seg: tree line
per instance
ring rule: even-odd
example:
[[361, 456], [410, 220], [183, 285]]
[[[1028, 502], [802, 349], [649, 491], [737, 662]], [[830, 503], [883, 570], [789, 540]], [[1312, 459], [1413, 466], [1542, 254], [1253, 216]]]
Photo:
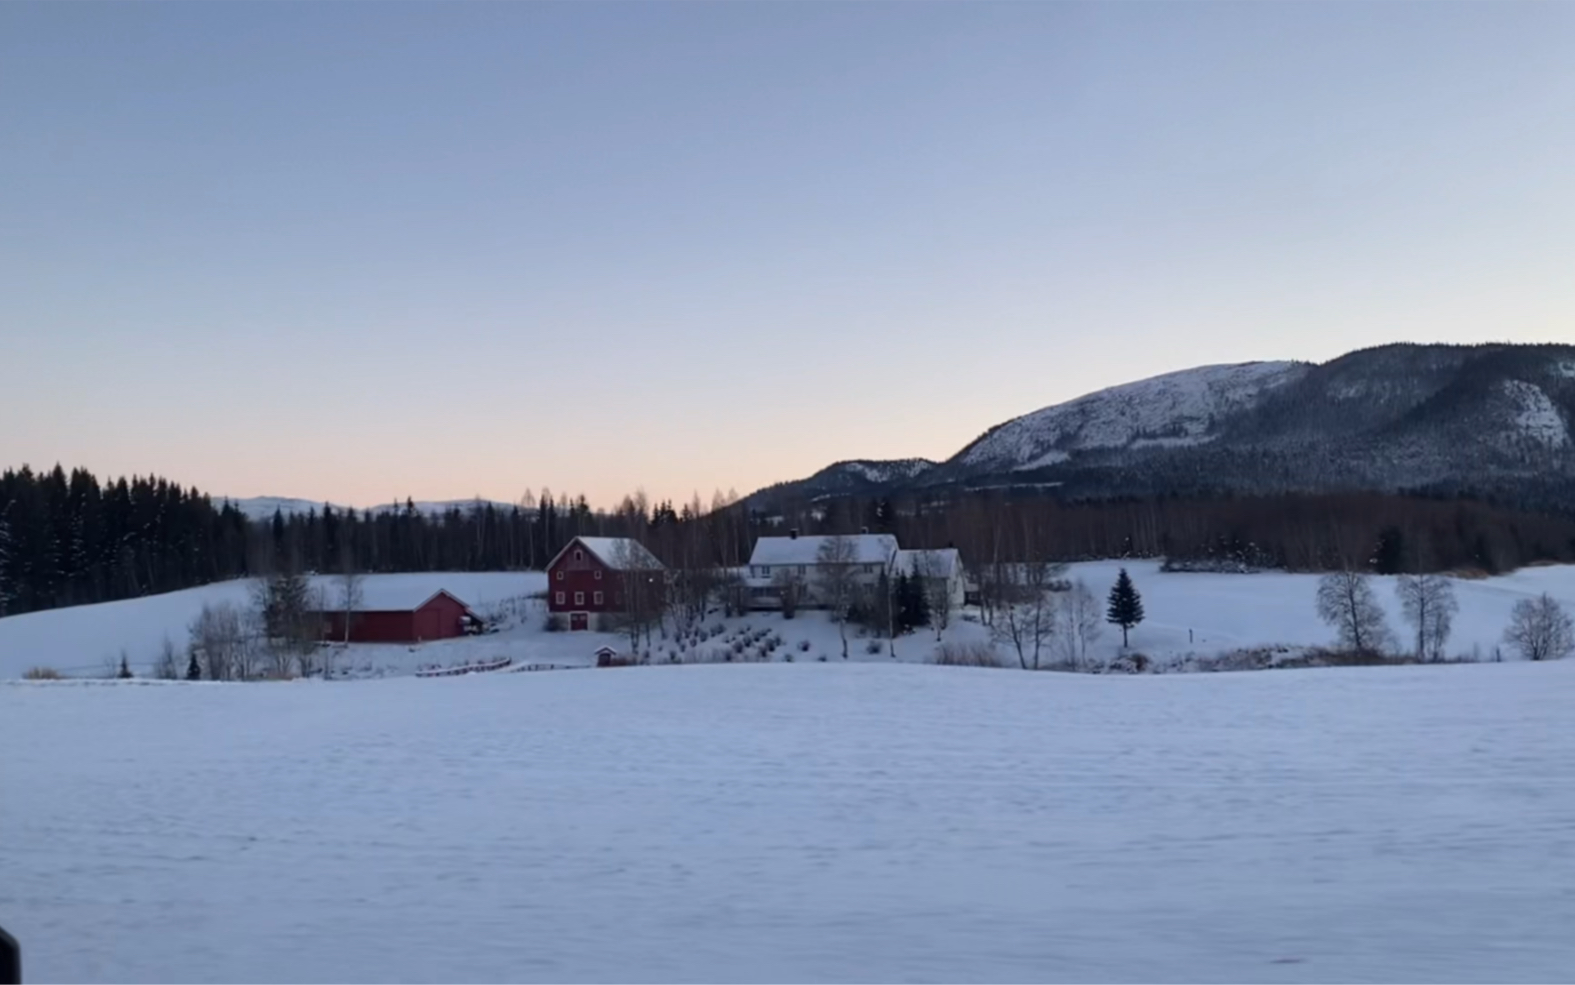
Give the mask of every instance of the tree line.
[[140, 596], [281, 571], [317, 573], [541, 569], [575, 536], [617, 536], [638, 539], [669, 567], [684, 571], [744, 566], [759, 535], [871, 532], [894, 533], [905, 548], [957, 547], [972, 572], [1003, 564], [1107, 558], [1165, 558], [1174, 566], [1241, 570], [1267, 568], [1307, 571], [1360, 569], [1386, 573], [1419, 573], [1470, 568], [1493, 574], [1537, 561], [1575, 562], [1575, 517], [1530, 512], [1472, 499], [1371, 494], [1189, 498], [1157, 497], [1082, 502], [980, 491], [930, 500], [853, 497], [776, 504], [768, 511], [731, 493], [677, 504], [632, 493], [611, 510], [593, 509], [584, 496], [528, 492], [511, 506], [485, 502], [433, 513], [406, 502], [371, 510], [324, 508], [251, 520], [233, 504], [155, 475], [102, 481], [84, 469], [37, 472], [25, 467], [0, 473], [0, 615]]

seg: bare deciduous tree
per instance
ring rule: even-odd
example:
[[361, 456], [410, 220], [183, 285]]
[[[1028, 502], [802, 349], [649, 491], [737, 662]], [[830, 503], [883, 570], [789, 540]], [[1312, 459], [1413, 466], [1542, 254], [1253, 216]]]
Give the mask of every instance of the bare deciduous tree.
[[210, 605], [206, 603], [189, 627], [192, 648], [201, 660], [205, 678], [214, 681], [245, 679], [250, 676], [252, 669], [242, 613], [235, 605], [229, 602], [221, 602]]
[[920, 578], [928, 607], [931, 624], [935, 630], [937, 642], [941, 640], [944, 631], [949, 625], [953, 604], [951, 574], [938, 552], [926, 550], [917, 553], [914, 574]]
[[1075, 669], [1082, 668], [1087, 663], [1089, 649], [1101, 634], [1104, 620], [1098, 601], [1084, 581], [1079, 579], [1060, 595], [1054, 612], [1054, 640], [1056, 648], [1064, 661]]
[[[355, 565], [354, 558], [347, 553], [338, 582], [338, 607], [342, 615], [342, 644], [348, 647], [354, 621], [364, 606], [364, 578]], [[332, 678], [332, 649], [325, 648], [322, 652], [323, 676], [325, 680]]]
[[1382, 653], [1389, 645], [1391, 638], [1382, 609], [1371, 586], [1369, 577], [1359, 572], [1345, 571], [1327, 575], [1320, 579], [1317, 591], [1317, 611], [1322, 620], [1336, 628], [1342, 646], [1361, 654]]
[[1560, 659], [1575, 651], [1575, 621], [1550, 594], [1544, 593], [1536, 598], [1519, 600], [1514, 606], [1511, 625], [1504, 634], [1504, 642], [1519, 651], [1523, 658], [1535, 661]]
[[162, 641], [159, 653], [154, 666], [154, 676], [161, 680], [175, 680], [179, 678], [180, 671], [176, 646], [167, 634]]
[[1006, 580], [997, 586], [997, 609], [991, 631], [994, 638], [1013, 647], [1023, 669], [1039, 670], [1045, 650], [1055, 631], [1055, 615], [1057, 603], [1055, 598], [1056, 576], [1064, 567], [1041, 561], [1033, 561], [1008, 568]]
[[852, 538], [842, 535], [833, 535], [823, 539], [817, 550], [817, 587], [839, 628], [843, 658], [848, 659], [846, 628], [857, 598], [855, 575], [856, 571], [857, 545]]
[[665, 571], [653, 566], [654, 562], [647, 549], [631, 540], [625, 539], [619, 543], [614, 552], [613, 564], [620, 582], [623, 599], [623, 612], [619, 618], [622, 629], [629, 637], [632, 651], [638, 651], [642, 640], [649, 648], [652, 629], [662, 623], [668, 602], [668, 588]]
[[1419, 576], [1401, 575], [1397, 581], [1397, 593], [1401, 601], [1404, 618], [1415, 630], [1416, 654], [1418, 661], [1441, 660], [1444, 655], [1444, 649], [1451, 631], [1453, 617], [1459, 611], [1452, 583], [1449, 579], [1434, 573]]
[[772, 576], [772, 584], [777, 593], [784, 619], [791, 619], [795, 617], [799, 608], [803, 604], [806, 585], [802, 577], [789, 567], [778, 567]]

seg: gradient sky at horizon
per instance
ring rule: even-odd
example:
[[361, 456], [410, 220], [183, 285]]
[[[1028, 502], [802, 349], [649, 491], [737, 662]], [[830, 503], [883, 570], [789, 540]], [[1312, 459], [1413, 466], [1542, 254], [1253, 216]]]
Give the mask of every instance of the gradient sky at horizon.
[[996, 422], [1109, 385], [1200, 364], [1286, 358], [1320, 360], [1384, 341], [1571, 341], [1575, 331], [1575, 4], [997, 4], [0, 4], [0, 463], [160, 474], [217, 494], [297, 496], [364, 506], [402, 497], [515, 499], [528, 487], [585, 493], [604, 506], [637, 487], [674, 499], [801, 477], [839, 458], [946, 457]]

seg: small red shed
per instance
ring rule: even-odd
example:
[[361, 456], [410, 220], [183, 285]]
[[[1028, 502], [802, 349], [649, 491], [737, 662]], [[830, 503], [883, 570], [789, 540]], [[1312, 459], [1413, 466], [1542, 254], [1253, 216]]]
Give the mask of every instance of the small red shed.
[[[399, 585], [365, 590], [361, 605], [349, 613], [349, 642], [407, 643], [450, 638], [464, 635], [470, 625], [479, 625], [480, 621], [467, 605], [446, 590], [431, 592], [427, 588], [405, 589]], [[322, 639], [331, 642], [344, 641], [346, 612], [341, 609], [316, 613], [322, 624]]]
[[627, 612], [631, 601], [643, 607], [660, 595], [665, 579], [664, 565], [639, 542], [627, 538], [575, 537], [557, 554], [548, 566], [548, 611], [567, 615], [571, 631], [591, 629], [592, 615]]

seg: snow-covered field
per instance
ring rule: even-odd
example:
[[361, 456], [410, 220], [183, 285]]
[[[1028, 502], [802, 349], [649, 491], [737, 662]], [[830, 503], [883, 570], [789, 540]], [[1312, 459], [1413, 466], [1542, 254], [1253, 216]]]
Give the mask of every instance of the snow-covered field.
[[[250, 605], [251, 580], [235, 580], [155, 596], [52, 610], [0, 619], [0, 679], [20, 677], [29, 667], [44, 666], [69, 675], [94, 675], [103, 673], [106, 663], [116, 662], [123, 647], [133, 668], [142, 673], [151, 669], [166, 636], [184, 653], [189, 626], [205, 604], [230, 603], [244, 607]], [[438, 572], [366, 576], [366, 594], [397, 592], [412, 585], [429, 594], [445, 588], [479, 610], [507, 599], [546, 589], [546, 578], [541, 572]], [[333, 578], [321, 578], [314, 581], [330, 600], [338, 596]]]
[[1575, 757], [1575, 661], [1547, 663], [1146, 677], [1090, 677], [915, 666], [816, 664], [621, 669], [342, 684], [0, 684], [0, 747], [6, 750], [0, 814], [0, 921], [23, 941], [28, 981], [1564, 981], [1575, 966], [1575, 786], [1565, 781]]
[[[1199, 660], [1242, 649], [1282, 647], [1292, 656], [1301, 648], [1330, 645], [1335, 636], [1315, 613], [1316, 575], [1271, 573], [1245, 575], [1160, 572], [1157, 562], [1125, 562], [1143, 596], [1148, 618], [1132, 633], [1132, 650], [1147, 655], [1157, 669], [1186, 669]], [[0, 619], [0, 678], [18, 678], [30, 667], [47, 666], [69, 675], [102, 675], [124, 646], [132, 667], [142, 674], [150, 670], [165, 636], [184, 649], [189, 624], [205, 602], [247, 603], [248, 584], [231, 582], [148, 598], [58, 610]], [[446, 588], [487, 615], [502, 615], [503, 631], [479, 637], [409, 646], [357, 644], [334, 664], [361, 677], [409, 674], [426, 665], [453, 665], [508, 657], [516, 664], [586, 664], [600, 645], [625, 646], [621, 637], [596, 634], [545, 633], [541, 626], [542, 609], [516, 600], [547, 587], [542, 573], [426, 573], [369, 577], [368, 593], [416, 586], [426, 593]], [[1491, 660], [1516, 601], [1547, 591], [1575, 613], [1575, 566], [1532, 567], [1503, 577], [1455, 582], [1460, 611], [1447, 651], [1453, 655]], [[823, 613], [805, 613], [791, 622], [769, 612], [726, 622], [727, 638], [749, 630], [768, 629], [784, 641], [772, 659], [814, 660], [821, 655], [840, 658], [839, 634]], [[1083, 579], [1101, 602], [1124, 562], [1073, 564], [1067, 577]], [[899, 661], [924, 662], [934, 654], [933, 636], [921, 632], [898, 640]], [[1389, 612], [1391, 629], [1403, 639], [1405, 632], [1392, 578], [1374, 578], [1375, 590]], [[1106, 625], [1092, 655], [1102, 663], [1119, 655], [1120, 631]], [[947, 638], [963, 642], [988, 638], [982, 625], [959, 618]], [[886, 652], [866, 653], [867, 640], [853, 639], [851, 659], [889, 661]], [[676, 644], [656, 641], [654, 660], [676, 651]], [[722, 646], [720, 639], [701, 645], [707, 653]], [[1002, 647], [1002, 661], [1013, 662], [1016, 654]]]

